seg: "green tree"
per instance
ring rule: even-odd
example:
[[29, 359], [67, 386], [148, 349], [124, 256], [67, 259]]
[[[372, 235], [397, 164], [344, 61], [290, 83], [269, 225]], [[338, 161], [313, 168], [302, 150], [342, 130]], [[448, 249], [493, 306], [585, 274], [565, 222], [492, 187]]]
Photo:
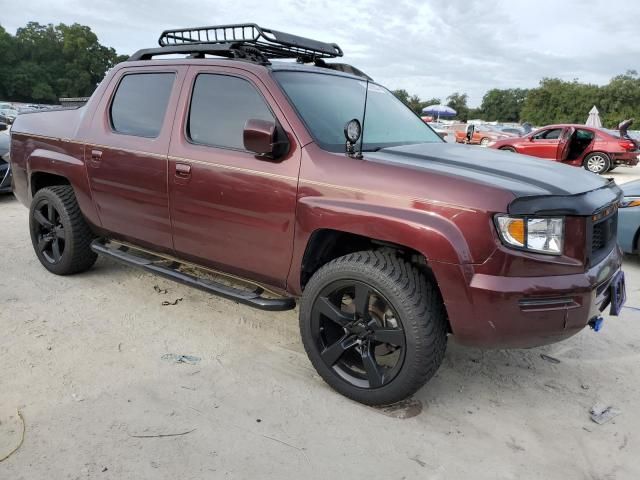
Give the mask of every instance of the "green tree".
[[468, 121], [469, 109], [467, 105], [468, 95], [465, 93], [460, 93], [456, 92], [447, 97], [447, 106], [453, 108], [457, 113], [456, 118], [462, 121]]
[[116, 54], [115, 49], [102, 46], [89, 27], [77, 24], [42, 25], [35, 22], [31, 22], [11, 36], [0, 26], [0, 63], [3, 67], [0, 72], [0, 96], [4, 99], [17, 101], [56, 102], [59, 97], [89, 96], [93, 91], [109, 69], [123, 59]]
[[432, 98], [423, 102], [418, 95], [411, 95], [404, 89], [399, 89], [392, 92], [395, 96], [416, 113], [421, 114], [423, 108], [427, 106], [440, 103], [440, 98]]
[[484, 95], [480, 109], [482, 115], [484, 119], [489, 121], [510, 122], [519, 122], [523, 105], [529, 90], [521, 89], [491, 89]]
[[576, 80], [569, 82], [558, 79], [545, 78], [540, 82], [540, 86], [529, 91], [524, 102], [521, 113], [521, 120], [525, 120], [537, 125], [541, 125], [557, 123], [584, 123], [587, 119], [589, 110], [595, 105], [597, 106], [602, 98], [602, 88], [595, 85], [581, 83]]

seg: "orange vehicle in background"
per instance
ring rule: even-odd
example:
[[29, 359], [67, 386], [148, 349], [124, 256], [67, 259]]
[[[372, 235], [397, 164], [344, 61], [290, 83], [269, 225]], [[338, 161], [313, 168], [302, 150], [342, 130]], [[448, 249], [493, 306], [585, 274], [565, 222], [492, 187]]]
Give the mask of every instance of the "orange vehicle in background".
[[484, 125], [462, 124], [454, 124], [449, 127], [454, 132], [456, 143], [462, 143], [488, 146], [493, 142], [515, 137], [513, 134], [490, 129], [488, 126]]

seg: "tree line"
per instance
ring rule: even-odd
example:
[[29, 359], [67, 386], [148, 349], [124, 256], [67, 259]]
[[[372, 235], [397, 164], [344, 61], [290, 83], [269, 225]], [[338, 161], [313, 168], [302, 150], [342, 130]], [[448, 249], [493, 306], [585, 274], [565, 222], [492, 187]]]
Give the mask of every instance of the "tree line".
[[[510, 122], [527, 122], [539, 126], [557, 123], [585, 123], [589, 110], [595, 105], [599, 111], [603, 126], [613, 128], [624, 119], [633, 118], [640, 118], [640, 77], [636, 70], [630, 70], [625, 73], [614, 77], [605, 85], [598, 85], [583, 83], [577, 80], [567, 81], [555, 78], [542, 78], [538, 87], [530, 89], [491, 89], [483, 97], [480, 107], [471, 109], [467, 105], [467, 94], [457, 92], [447, 97], [446, 104], [458, 112], [456, 118], [462, 121], [481, 118], [487, 121]], [[442, 103], [438, 97], [423, 102], [417, 95], [411, 95], [404, 90], [395, 90], [394, 94], [418, 114], [427, 105]]]
[[60, 97], [81, 97], [90, 96], [109, 68], [128, 57], [118, 56], [114, 49], [101, 45], [96, 36], [89, 27], [78, 24], [43, 25], [31, 21], [24, 27], [17, 30], [16, 35], [11, 35], [0, 25], [0, 100], [45, 103], [56, 103]]

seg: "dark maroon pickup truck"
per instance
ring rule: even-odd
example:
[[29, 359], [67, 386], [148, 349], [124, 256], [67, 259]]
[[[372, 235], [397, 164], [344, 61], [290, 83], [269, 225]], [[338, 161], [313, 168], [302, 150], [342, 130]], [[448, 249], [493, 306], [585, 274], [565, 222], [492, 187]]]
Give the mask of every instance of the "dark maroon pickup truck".
[[[355, 67], [325, 60], [343, 55], [338, 46], [248, 25], [164, 31], [159, 48], [142, 50], [111, 70], [84, 108], [19, 115], [12, 129], [11, 154], [15, 195], [30, 208], [30, 229], [35, 253], [48, 271], [62, 275], [85, 271], [100, 253], [149, 271], [255, 307], [273, 310], [293, 309], [299, 297], [301, 338], [315, 368], [330, 385], [346, 396], [367, 404], [391, 404], [415, 392], [438, 370], [450, 334], [461, 344], [485, 347], [529, 347], [563, 340], [588, 326], [599, 330], [605, 308], [617, 315], [624, 300], [624, 279], [616, 236], [617, 206], [622, 194], [614, 182], [572, 167], [485, 149], [448, 144], [383, 87]], [[153, 59], [166, 54], [188, 54], [185, 59]]]

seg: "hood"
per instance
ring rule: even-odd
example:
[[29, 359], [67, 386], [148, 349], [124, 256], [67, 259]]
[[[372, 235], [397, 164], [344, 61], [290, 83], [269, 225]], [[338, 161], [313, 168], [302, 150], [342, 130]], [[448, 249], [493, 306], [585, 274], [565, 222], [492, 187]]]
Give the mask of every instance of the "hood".
[[511, 191], [515, 196], [550, 195], [574, 195], [606, 186], [608, 181], [583, 169], [529, 156], [470, 146], [442, 143], [428, 143], [388, 148], [372, 153], [364, 153], [368, 160], [391, 163], [405, 167], [452, 176], [463, 177], [473, 183], [485, 184]]
[[620, 188], [622, 189], [624, 196], [631, 196], [635, 197], [640, 196], [640, 180], [637, 180], [623, 184]]
[[[588, 215], [600, 206], [614, 201], [621, 196], [621, 192], [614, 182], [589, 172], [583, 169], [533, 157], [490, 149], [443, 143], [428, 143], [387, 148], [373, 153], [366, 153], [365, 158], [370, 161], [394, 164], [398, 166], [451, 177], [461, 178], [472, 184], [485, 185], [511, 192], [515, 198], [509, 211], [513, 213], [533, 213], [552, 212], [560, 214]], [[583, 202], [586, 192], [598, 191], [598, 195], [590, 195], [588, 203]]]

